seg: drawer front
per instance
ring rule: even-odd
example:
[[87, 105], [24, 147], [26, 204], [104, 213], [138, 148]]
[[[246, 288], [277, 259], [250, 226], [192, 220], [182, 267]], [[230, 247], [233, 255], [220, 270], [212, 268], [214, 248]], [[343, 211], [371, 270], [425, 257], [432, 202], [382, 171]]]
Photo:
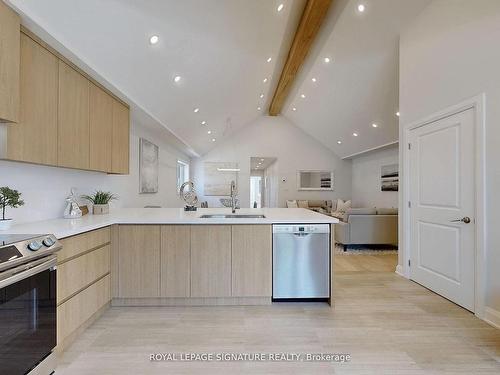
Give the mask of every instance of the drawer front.
[[59, 240], [63, 246], [62, 250], [57, 253], [58, 257], [58, 263], [64, 262], [66, 260], [74, 257], [91, 249], [101, 246], [110, 242], [110, 227], [104, 228], [81, 234]]
[[107, 303], [110, 301], [110, 276], [108, 275], [57, 307], [57, 341], [58, 345], [62, 343], [64, 339], [86, 322], [95, 313]]
[[107, 245], [84, 255], [68, 261], [58, 266], [57, 285], [57, 303], [59, 304], [70, 296], [84, 288], [110, 271], [110, 246]]

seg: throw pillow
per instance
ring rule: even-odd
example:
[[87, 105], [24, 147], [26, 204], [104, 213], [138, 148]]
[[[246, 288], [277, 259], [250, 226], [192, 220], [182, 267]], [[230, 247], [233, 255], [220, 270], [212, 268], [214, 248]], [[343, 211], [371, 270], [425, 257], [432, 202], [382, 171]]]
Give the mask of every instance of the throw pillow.
[[337, 202], [337, 210], [335, 211], [345, 213], [350, 207], [351, 209], [351, 200], [345, 201], [341, 200], [343, 199], [338, 199]]
[[298, 208], [307, 208], [305, 209], [309, 208], [309, 205], [307, 200], [298, 200], [297, 202]]
[[287, 208], [298, 208], [297, 201], [295, 200], [287, 200], [286, 202]]

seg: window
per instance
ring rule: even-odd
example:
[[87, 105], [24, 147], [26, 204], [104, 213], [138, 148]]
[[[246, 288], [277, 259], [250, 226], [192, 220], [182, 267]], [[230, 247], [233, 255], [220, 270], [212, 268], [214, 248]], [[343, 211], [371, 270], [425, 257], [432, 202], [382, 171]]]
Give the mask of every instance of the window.
[[179, 160], [177, 162], [177, 190], [179, 191], [180, 188], [183, 183], [189, 181], [189, 163]]

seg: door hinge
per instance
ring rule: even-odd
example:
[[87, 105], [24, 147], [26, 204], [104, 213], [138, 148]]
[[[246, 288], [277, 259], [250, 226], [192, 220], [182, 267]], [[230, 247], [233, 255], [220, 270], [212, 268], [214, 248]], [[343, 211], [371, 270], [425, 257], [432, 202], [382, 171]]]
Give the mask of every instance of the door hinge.
[[411, 201], [408, 201], [408, 207], [411, 208]]
[[411, 150], [411, 143], [408, 143], [408, 150]]
[[408, 262], [408, 266], [411, 267], [411, 261], [409, 258]]

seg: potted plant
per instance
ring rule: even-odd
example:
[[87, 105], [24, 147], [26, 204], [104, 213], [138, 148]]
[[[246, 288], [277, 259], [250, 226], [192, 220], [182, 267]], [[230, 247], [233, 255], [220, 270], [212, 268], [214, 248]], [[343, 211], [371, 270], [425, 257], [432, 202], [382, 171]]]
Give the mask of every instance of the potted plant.
[[2, 217], [0, 220], [0, 230], [6, 230], [10, 228], [14, 219], [6, 219], [5, 215], [6, 211], [6, 207], [16, 208], [20, 206], [24, 205], [24, 201], [20, 199], [21, 195], [17, 190], [10, 189], [9, 187], [0, 187], [0, 207], [2, 211]]
[[109, 213], [109, 202], [118, 198], [112, 192], [97, 191], [91, 195], [83, 195], [82, 198], [90, 201], [93, 205], [93, 214], [105, 214]]

